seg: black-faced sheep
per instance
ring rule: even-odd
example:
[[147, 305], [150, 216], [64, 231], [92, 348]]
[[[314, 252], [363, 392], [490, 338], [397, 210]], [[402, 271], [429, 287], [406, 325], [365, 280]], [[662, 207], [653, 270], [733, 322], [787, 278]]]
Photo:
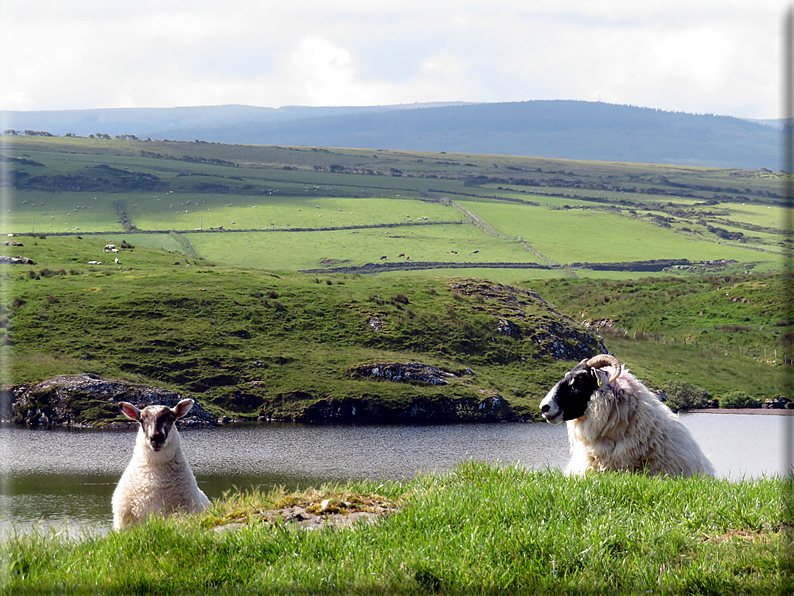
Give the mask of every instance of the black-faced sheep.
[[637, 471], [652, 474], [685, 475], [714, 475], [713, 467], [689, 432], [676, 415], [612, 356], [604, 354], [582, 361], [564, 376], [549, 392], [540, 405], [542, 416], [553, 425], [567, 421], [571, 459], [565, 471], [570, 474], [609, 471]]
[[132, 457], [113, 494], [112, 503], [115, 529], [121, 529], [143, 521], [149, 515], [168, 515], [176, 511], [199, 512], [209, 504], [209, 500], [199, 488], [190, 466], [182, 451], [180, 437], [174, 422], [187, 414], [194, 404], [193, 399], [183, 399], [173, 408], [161, 405], [150, 405], [141, 410], [126, 401], [119, 404], [122, 411], [129, 419], [137, 420], [140, 424]]

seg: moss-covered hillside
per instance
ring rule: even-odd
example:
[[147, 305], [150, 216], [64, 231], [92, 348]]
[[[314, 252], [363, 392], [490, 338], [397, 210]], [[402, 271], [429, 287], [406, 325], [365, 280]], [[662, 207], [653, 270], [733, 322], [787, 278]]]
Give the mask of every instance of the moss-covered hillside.
[[545, 393], [575, 361], [601, 351], [600, 340], [652, 388], [663, 391], [672, 381], [684, 381], [716, 398], [739, 390], [761, 400], [785, 393], [784, 340], [789, 329], [782, 276], [715, 276], [609, 281], [569, 279], [527, 282], [518, 287], [473, 278], [312, 275], [221, 266], [183, 255], [118, 243], [120, 253], [103, 253], [103, 238], [20, 236], [7, 241], [22, 244], [2, 246], [6, 255], [30, 258], [35, 264], [4, 265], [0, 341], [7, 359], [5, 387], [35, 383], [60, 374], [88, 373], [155, 386], [192, 396], [217, 416], [352, 422], [430, 422], [537, 418], [537, 405]]
[[[3, 246], [7, 255], [28, 257], [36, 264], [5, 265], [6, 293], [1, 329], [11, 361], [9, 384], [33, 383], [57, 374], [85, 372], [169, 388], [194, 397], [218, 414], [249, 417], [375, 421], [405, 420], [405, 411], [419, 412], [419, 420], [482, 419], [483, 409], [498, 419], [533, 417], [538, 401], [574, 360], [597, 353], [598, 339], [552, 307], [533, 291], [472, 279], [431, 277], [391, 278], [305, 275], [215, 266], [201, 260], [119, 243], [120, 253], [103, 253], [103, 238], [22, 236], [12, 239], [23, 246]], [[416, 362], [440, 368], [443, 384], [407, 378], [396, 382], [381, 375], [361, 375], [361, 364]], [[103, 265], [88, 264], [102, 258]]]

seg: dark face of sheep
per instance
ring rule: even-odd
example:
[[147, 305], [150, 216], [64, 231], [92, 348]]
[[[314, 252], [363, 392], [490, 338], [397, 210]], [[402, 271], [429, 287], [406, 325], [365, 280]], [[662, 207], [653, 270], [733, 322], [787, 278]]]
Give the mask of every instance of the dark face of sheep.
[[549, 392], [541, 402], [540, 407], [543, 418], [548, 422], [555, 425], [583, 416], [588, 406], [591, 395], [599, 386], [599, 380], [593, 368], [583, 361], [566, 374]]
[[148, 445], [156, 452], [160, 451], [166, 444], [175, 422], [189, 412], [193, 405], [193, 400], [186, 399], [179, 402], [175, 408], [171, 408], [161, 405], [150, 405], [141, 410], [127, 402], [120, 402], [120, 407], [126, 416], [139, 422]]
[[613, 366], [613, 372], [608, 381], [613, 381], [620, 375], [622, 368], [621, 364], [614, 356], [603, 354], [592, 358], [583, 360], [564, 376], [549, 392], [539, 405], [543, 418], [548, 422], [555, 425], [582, 417], [585, 413], [592, 395], [607, 378], [606, 373], [599, 370], [605, 366]]

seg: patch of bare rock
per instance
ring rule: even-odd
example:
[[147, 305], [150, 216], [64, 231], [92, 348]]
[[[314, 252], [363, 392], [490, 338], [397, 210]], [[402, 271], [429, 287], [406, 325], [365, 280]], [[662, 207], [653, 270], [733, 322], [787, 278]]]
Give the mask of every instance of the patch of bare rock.
[[365, 523], [374, 523], [384, 515], [396, 511], [396, 507], [386, 502], [373, 502], [362, 508], [359, 504], [345, 501], [341, 502], [325, 499], [320, 502], [305, 506], [293, 506], [261, 511], [249, 516], [245, 521], [232, 521], [215, 527], [214, 531], [218, 533], [237, 530], [250, 526], [262, 524], [272, 527], [285, 526], [290, 528], [315, 529], [323, 527], [335, 527], [339, 528], [351, 526], [360, 522]]

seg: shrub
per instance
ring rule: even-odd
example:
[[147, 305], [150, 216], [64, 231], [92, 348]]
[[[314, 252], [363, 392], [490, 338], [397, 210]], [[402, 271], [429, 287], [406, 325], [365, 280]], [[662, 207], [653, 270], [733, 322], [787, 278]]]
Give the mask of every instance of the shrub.
[[704, 408], [708, 407], [708, 400], [706, 394], [689, 383], [684, 381], [674, 380], [669, 383], [665, 389], [667, 397], [667, 405], [674, 411]]
[[720, 408], [725, 409], [758, 408], [761, 406], [760, 401], [743, 391], [733, 391], [719, 398]]

